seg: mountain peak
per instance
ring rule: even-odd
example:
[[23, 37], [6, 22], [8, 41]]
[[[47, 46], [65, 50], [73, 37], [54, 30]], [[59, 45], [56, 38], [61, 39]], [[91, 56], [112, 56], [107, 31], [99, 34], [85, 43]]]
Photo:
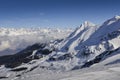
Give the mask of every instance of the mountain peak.
[[109, 25], [119, 20], [120, 20], [120, 16], [117, 15], [112, 18], [104, 22], [103, 25]]
[[118, 15], [114, 16], [115, 19], [120, 19], [120, 16]]
[[115, 15], [114, 17], [108, 20], [108, 21], [112, 21], [119, 20], [120, 18], [120, 16], [119, 15]]
[[95, 26], [95, 24], [93, 24], [93, 23], [89, 21], [84, 21], [86, 22], [82, 23], [81, 27], [88, 27]]

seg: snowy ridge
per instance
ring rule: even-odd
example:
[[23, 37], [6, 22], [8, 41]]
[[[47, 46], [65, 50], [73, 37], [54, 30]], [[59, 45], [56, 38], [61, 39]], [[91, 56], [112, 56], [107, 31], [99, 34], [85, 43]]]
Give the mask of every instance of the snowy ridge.
[[[80, 44], [86, 40], [90, 37], [90, 35], [92, 35], [92, 33], [96, 30], [97, 27], [92, 23], [86, 21], [79, 28], [76, 29], [75, 32], [71, 33], [74, 34], [73, 36], [72, 35], [69, 36], [69, 38], [67, 38], [67, 40], [64, 40], [63, 44], [61, 49], [65, 49], [65, 48], [72, 48], [72, 47], [75, 48], [74, 46], [77, 46], [78, 44]], [[68, 49], [71, 50], [71, 49]], [[72, 52], [72, 51], [69, 51]], [[74, 33], [75, 33], [75, 34]]]
[[[81, 47], [89, 46], [96, 45], [96, 46], [101, 44], [101, 43], [105, 41], [106, 40], [102, 41], [101, 42], [102, 37], [103, 39], [105, 35], [108, 36], [109, 35], [114, 36], [116, 36], [111, 34], [114, 34], [119, 31], [120, 27], [119, 24], [120, 26], [120, 17], [119, 19], [117, 15], [117, 19], [115, 16], [114, 20], [116, 20], [116, 21], [109, 25], [105, 26], [105, 23], [109, 21], [113, 20], [113, 18], [107, 21], [101, 26], [95, 26], [83, 29], [80, 29], [86, 27], [86, 25], [82, 26], [75, 31], [77, 34], [76, 34], [72, 36], [68, 38], [70, 39], [65, 40], [65, 41], [63, 45], [62, 49], [65, 49], [65, 47], [72, 48], [68, 46], [70, 45], [71, 47], [71, 43], [69, 45], [69, 42], [74, 42], [75, 43], [76, 41], [76, 45], [75, 45], [72, 47], [76, 50], [80, 50]], [[115, 40], [119, 40], [118, 37], [119, 35], [115, 37]], [[68, 49], [68, 51], [70, 50], [72, 49]], [[69, 40], [73, 39], [72, 40], [72, 41]], [[108, 40], [111, 41], [113, 40]], [[115, 41], [114, 43], [116, 44]]]
[[[100, 26], [93, 25], [93, 23], [87, 22], [83, 23], [80, 27], [76, 29], [73, 33], [60, 43], [58, 45], [58, 52], [54, 53], [55, 54], [51, 57], [56, 61], [54, 62], [53, 60], [53, 67], [58, 66], [55, 68], [61, 67], [60, 70], [62, 67], [66, 70], [69, 70], [75, 67], [75, 66], [79, 66], [79, 67], [85, 63], [95, 59], [97, 56], [106, 51], [111, 51], [116, 49], [120, 47], [120, 42], [119, 44], [120, 38], [120, 32], [119, 34], [120, 26], [120, 18], [117, 16], [115, 16], [115, 17], [106, 21]], [[112, 22], [110, 21], [115, 21], [110, 24], [106, 24], [106, 22]], [[59, 63], [57, 61], [58, 59]]]
[[[72, 79], [79, 80], [89, 80], [87, 79], [94, 80], [120, 80], [120, 73], [119, 75], [120, 69], [120, 58], [119, 60], [120, 54], [120, 16], [116, 16], [104, 22], [102, 25], [98, 26], [90, 22], [86, 21], [79, 27], [63, 40], [61, 40], [57, 39], [57, 40], [42, 44], [35, 44], [21, 51], [19, 55], [17, 54], [9, 57], [7, 56], [0, 58], [0, 59], [4, 61], [0, 61], [1, 66], [0, 68], [0, 72], [4, 72], [5, 73], [0, 73], [0, 77], [1, 79], [14, 80], [24, 80], [28, 79], [32, 80], [36, 80], [40, 79], [45, 80], [74, 80]], [[23, 58], [17, 61], [17, 58], [21, 57]], [[10, 59], [10, 61], [8, 61], [4, 58]], [[3, 63], [6, 62], [6, 64]]]

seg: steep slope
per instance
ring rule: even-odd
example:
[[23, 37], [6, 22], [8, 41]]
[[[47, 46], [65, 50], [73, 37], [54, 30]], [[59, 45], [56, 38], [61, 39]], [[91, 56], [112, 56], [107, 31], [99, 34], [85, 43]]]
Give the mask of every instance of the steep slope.
[[[106, 21], [100, 26], [96, 26], [89, 22], [86, 22], [84, 23], [78, 28], [68, 37], [60, 43], [58, 45], [58, 52], [54, 53], [54, 54], [50, 59], [50, 61], [53, 61], [52, 65], [53, 64], [58, 67], [64, 67], [64, 69], [68, 70], [74, 68], [75, 66], [79, 66], [80, 67], [86, 63], [92, 60], [96, 59], [96, 57], [103, 53], [107, 54], [107, 52], [116, 50], [116, 49], [120, 47], [120, 17], [118, 16], [116, 16]], [[58, 64], [57, 62], [58, 60], [59, 62]], [[54, 62], [55, 60], [56, 62]]]
[[[5, 73], [0, 75], [2, 75], [1, 78], [5, 78], [10, 77], [7, 79], [13, 79], [19, 80], [24, 79], [22, 80], [29, 79], [33, 79], [35, 76], [38, 80], [40, 75], [50, 74], [51, 75], [47, 76], [47, 79], [45, 75], [44, 77], [40, 76], [44, 79], [49, 80], [56, 80], [54, 77], [50, 78], [50, 76], [52, 76], [56, 75], [58, 80], [66, 80], [78, 79], [79, 80], [78, 77], [82, 77], [82, 80], [84, 80], [89, 79], [89, 75], [91, 79], [96, 80], [96, 79], [101, 80], [102, 75], [103, 76], [105, 77], [103, 80], [110, 79], [114, 79], [118, 80], [120, 79], [119, 74], [120, 71], [117, 72], [116, 69], [120, 69], [119, 67], [120, 65], [120, 58], [119, 60], [120, 54], [120, 17], [118, 16], [116, 16], [104, 22], [102, 25], [98, 26], [90, 22], [86, 21], [79, 27], [66, 38], [63, 40], [56, 40], [52, 42], [49, 43], [43, 47], [40, 46], [36, 48], [37, 47], [32, 48], [32, 46], [29, 47], [29, 49], [26, 49], [22, 51], [23, 53], [18, 56], [13, 56], [16, 57], [24, 57], [21, 59], [31, 59], [27, 62], [21, 61], [20, 65], [16, 66], [12, 68], [5, 68], [6, 66], [6, 63], [4, 67], [4, 64], [1, 65], [0, 70], [0, 71]], [[76, 70], [77, 69], [81, 69], [81, 70], [77, 72], [78, 71], [72, 72], [77, 75], [74, 75], [73, 77], [69, 76], [73, 74], [66, 74], [62, 72]], [[58, 76], [59, 70], [61, 73], [62, 79]], [[114, 75], [114, 76], [110, 78], [106, 77], [107, 76], [111, 76], [109, 75]], [[98, 77], [96, 74], [100, 73], [100, 75]], [[87, 67], [90, 67], [86, 69], [83, 69]], [[116, 74], [118, 75], [116, 77], [115, 73]], [[87, 77], [84, 75], [88, 75]], [[6, 74], [10, 73], [9, 74], [9, 75]], [[99, 71], [102, 70], [104, 71]], [[45, 73], [43, 72], [46, 71]], [[101, 73], [103, 72], [104, 74]], [[93, 76], [95, 75], [96, 77]], [[27, 53], [27, 57], [26, 55]]]
[[[96, 26], [91, 23], [87, 22], [86, 22], [83, 24], [72, 33], [69, 37], [64, 40], [62, 44], [63, 44], [61, 48], [63, 52], [64, 51], [68, 51], [71, 52], [71, 50], [79, 50], [82, 48], [80, 47], [88, 46], [97, 45], [101, 43], [102, 42], [101, 39], [106, 37], [103, 36], [107, 35], [106, 36], [108, 35], [108, 37], [111, 33], [111, 35], [118, 31], [119, 31], [120, 27], [120, 17], [116, 16], [115, 17], [106, 21], [100, 26]], [[76, 45], [73, 44], [77, 43], [76, 44]]]
[[96, 25], [90, 22], [86, 21], [72, 33], [71, 34], [69, 37], [64, 40], [61, 47], [61, 51], [67, 51], [67, 48], [69, 52], [71, 52], [75, 50], [75, 46], [81, 45], [84, 41], [85, 41], [96, 31], [97, 27], [98, 26], [94, 26]]

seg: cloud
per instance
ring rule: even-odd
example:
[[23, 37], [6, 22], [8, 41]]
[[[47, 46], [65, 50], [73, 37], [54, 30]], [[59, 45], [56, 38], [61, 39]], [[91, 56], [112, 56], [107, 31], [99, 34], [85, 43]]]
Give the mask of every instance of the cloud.
[[[37, 28], [39, 29], [33, 28], [35, 29], [31, 28], [26, 28], [28, 29], [22, 28], [15, 29], [13, 28], [1, 28], [0, 37], [0, 56], [3, 55], [9, 54], [13, 54], [19, 52], [19, 51], [24, 49], [25, 48], [30, 45], [33, 45], [34, 43], [38, 43], [42, 42], [40, 43], [44, 42], [42, 43], [49, 42], [51, 40], [57, 39], [61, 39], [68, 35], [69, 30], [67, 31], [63, 31], [65, 30], [60, 29], [60, 31], [57, 29], [41, 29]], [[61, 32], [62, 30], [62, 34]]]
[[9, 43], [9, 41], [2, 41], [0, 44], [0, 51], [2, 51], [10, 47], [11, 47]]

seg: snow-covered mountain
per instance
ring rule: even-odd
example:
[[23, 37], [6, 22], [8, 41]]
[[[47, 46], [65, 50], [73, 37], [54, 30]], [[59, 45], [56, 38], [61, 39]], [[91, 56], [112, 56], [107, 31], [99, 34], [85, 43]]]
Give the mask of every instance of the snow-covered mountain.
[[[80, 67], [85, 63], [90, 61], [96, 59], [96, 57], [101, 56], [99, 55], [106, 53], [104, 54], [110, 53], [115, 50], [119, 49], [120, 45], [120, 17], [118, 16], [116, 16], [114, 17], [113, 18], [106, 21], [101, 25], [99, 26], [92, 24], [94, 23], [86, 22], [84, 23], [73, 32], [73, 33], [60, 43], [59, 44], [58, 51], [55, 55], [55, 56], [59, 55], [60, 56], [64, 56], [62, 55], [68, 54], [72, 56], [72, 57], [69, 62], [67, 66], [67, 68], [69, 64], [69, 69], [73, 68], [75, 65]], [[64, 66], [64, 64], [60, 64], [60, 66]], [[56, 64], [59, 65], [59, 64], [60, 63]], [[62, 53], [63, 53], [63, 54], [59, 54]]]
[[0, 70], [1, 74], [0, 72], [1, 79], [16, 80], [24, 80], [28, 79], [33, 80], [40, 80], [38, 79], [47, 80], [97, 80], [120, 80], [120, 73], [119, 75], [120, 69], [120, 16], [116, 16], [104, 22], [103, 24], [99, 26], [87, 21], [86, 21], [79, 27], [63, 40], [57, 40], [59, 39], [46, 43], [41, 43], [32, 45], [21, 51], [17, 54], [13, 55], [5, 56], [0, 57], [0, 66], [1, 64]]
[[41, 42], [42, 43], [48, 42], [52, 40], [58, 39], [62, 39], [69, 35], [72, 30], [73, 29], [57, 29], [45, 28], [47, 29], [39, 28], [0, 28], [0, 56], [3, 55], [15, 54], [16, 53], [20, 51], [30, 45], [34, 45], [33, 44]]

